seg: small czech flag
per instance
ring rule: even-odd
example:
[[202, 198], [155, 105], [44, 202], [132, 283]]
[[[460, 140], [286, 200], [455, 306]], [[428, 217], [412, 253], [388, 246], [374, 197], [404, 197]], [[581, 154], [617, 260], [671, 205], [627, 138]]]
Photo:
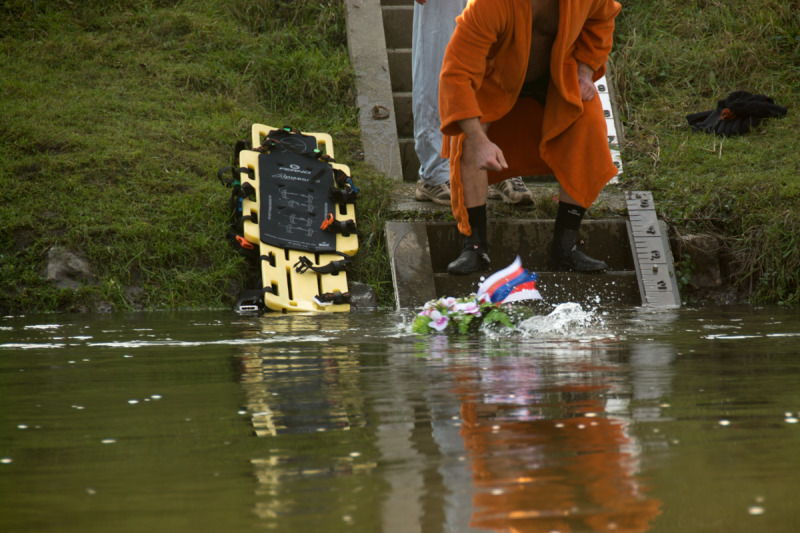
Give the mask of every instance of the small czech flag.
[[530, 272], [522, 267], [520, 258], [518, 255], [513, 263], [507, 267], [493, 274], [481, 283], [477, 293], [478, 297], [488, 295], [493, 303], [508, 303], [529, 300], [541, 300], [542, 298], [535, 285], [538, 280], [538, 274]]

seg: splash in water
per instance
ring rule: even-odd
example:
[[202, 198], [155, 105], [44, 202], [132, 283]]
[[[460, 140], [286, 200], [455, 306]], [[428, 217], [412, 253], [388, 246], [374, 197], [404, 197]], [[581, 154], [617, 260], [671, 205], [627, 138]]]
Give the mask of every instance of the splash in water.
[[560, 337], [591, 334], [603, 326], [603, 321], [596, 310], [584, 310], [579, 303], [563, 303], [556, 306], [548, 315], [536, 315], [525, 318], [514, 326], [517, 333], [524, 336], [553, 336]]

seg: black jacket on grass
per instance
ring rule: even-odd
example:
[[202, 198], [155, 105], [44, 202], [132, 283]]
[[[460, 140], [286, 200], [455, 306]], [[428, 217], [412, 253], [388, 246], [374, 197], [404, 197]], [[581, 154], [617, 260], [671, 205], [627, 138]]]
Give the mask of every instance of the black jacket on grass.
[[716, 109], [709, 111], [690, 114], [686, 118], [694, 132], [712, 133], [727, 136], [746, 134], [753, 128], [758, 126], [763, 118], [781, 117], [787, 115], [787, 109], [774, 103], [773, 99], [764, 95], [757, 95], [744, 91], [737, 91], [730, 94], [726, 99], [719, 101]]

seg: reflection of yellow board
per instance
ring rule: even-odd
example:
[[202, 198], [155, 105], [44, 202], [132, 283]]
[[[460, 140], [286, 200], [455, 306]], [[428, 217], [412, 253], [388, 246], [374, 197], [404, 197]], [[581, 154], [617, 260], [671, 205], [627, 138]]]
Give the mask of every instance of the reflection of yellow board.
[[[265, 289], [264, 302], [269, 309], [277, 311], [303, 311], [346, 312], [350, 310], [350, 303], [319, 303], [319, 295], [349, 293], [346, 272], [330, 273], [319, 273], [310, 268], [301, 273], [294, 267], [303, 256], [316, 267], [323, 267], [334, 261], [341, 261], [343, 256], [333, 253], [318, 253], [281, 248], [261, 242], [258, 223], [246, 219], [244, 223], [244, 239], [260, 248], [262, 281]], [[255, 200], [247, 198], [243, 200], [243, 215], [258, 219], [260, 205], [259, 190], [259, 152], [245, 150], [240, 153], [240, 167], [252, 169], [252, 173], [240, 172], [242, 184], [249, 182], [255, 190]], [[358, 249], [358, 237], [354, 232], [347, 236], [336, 234], [336, 250], [349, 256], [354, 256]], [[316, 138], [317, 148], [332, 158], [334, 154], [332, 140], [329, 134], [301, 133]], [[334, 217], [337, 221], [355, 220], [355, 206], [351, 203], [336, 205]], [[278, 129], [255, 123], [252, 128], [252, 146], [259, 147], [269, 132]], [[350, 176], [349, 167], [331, 162], [332, 167]], [[327, 190], [319, 194], [328, 194]]]

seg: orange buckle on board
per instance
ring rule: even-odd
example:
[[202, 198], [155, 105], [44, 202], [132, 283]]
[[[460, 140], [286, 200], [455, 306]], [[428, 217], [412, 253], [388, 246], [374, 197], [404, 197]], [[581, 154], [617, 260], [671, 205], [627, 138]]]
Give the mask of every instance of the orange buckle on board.
[[320, 229], [326, 230], [334, 221], [334, 217], [333, 213], [328, 213], [327, 217], [325, 219], [322, 223], [320, 227], [322, 228]]
[[236, 234], [235, 238], [242, 248], [244, 248], [250, 250], [254, 249], [255, 247], [252, 243], [247, 240], [242, 236]]

